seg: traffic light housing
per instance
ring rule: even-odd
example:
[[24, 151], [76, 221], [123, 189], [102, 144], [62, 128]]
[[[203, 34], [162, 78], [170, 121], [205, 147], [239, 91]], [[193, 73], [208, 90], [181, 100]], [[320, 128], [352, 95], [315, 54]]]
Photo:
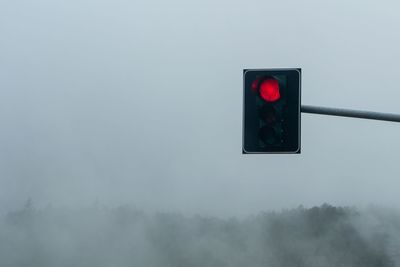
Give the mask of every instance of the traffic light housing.
[[300, 153], [300, 130], [301, 84], [301, 69], [247, 69], [243, 70], [244, 86], [243, 129], [243, 154], [270, 153]]

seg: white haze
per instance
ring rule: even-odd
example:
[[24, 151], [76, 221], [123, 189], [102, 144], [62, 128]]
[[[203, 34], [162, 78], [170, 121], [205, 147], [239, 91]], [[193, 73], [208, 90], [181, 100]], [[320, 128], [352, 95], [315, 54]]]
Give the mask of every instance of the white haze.
[[191, 1], [55, 0], [21, 1], [0, 0], [0, 209], [2, 213], [19, 208], [30, 197], [38, 207], [52, 206], [81, 208], [97, 203], [112, 206], [129, 203], [147, 210], [208, 214], [221, 216], [253, 214], [265, 210], [296, 207], [301, 204], [309, 207], [327, 202], [334, 205], [364, 206], [370, 204], [397, 206], [399, 182], [398, 158], [400, 126], [392, 123], [302, 115], [302, 155], [249, 156], [241, 154], [242, 68], [299, 67], [303, 69], [303, 103], [400, 113], [398, 83], [400, 48], [398, 2], [394, 1]]

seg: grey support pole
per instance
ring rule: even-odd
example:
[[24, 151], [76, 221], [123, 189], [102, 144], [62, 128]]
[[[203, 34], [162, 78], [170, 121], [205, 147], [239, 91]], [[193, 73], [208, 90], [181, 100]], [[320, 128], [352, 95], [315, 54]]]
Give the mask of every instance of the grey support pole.
[[308, 113], [324, 115], [340, 116], [345, 117], [349, 117], [367, 119], [386, 121], [396, 122], [400, 122], [400, 115], [396, 114], [365, 111], [345, 109], [335, 108], [320, 107], [316, 106], [302, 105], [301, 110], [302, 113]]

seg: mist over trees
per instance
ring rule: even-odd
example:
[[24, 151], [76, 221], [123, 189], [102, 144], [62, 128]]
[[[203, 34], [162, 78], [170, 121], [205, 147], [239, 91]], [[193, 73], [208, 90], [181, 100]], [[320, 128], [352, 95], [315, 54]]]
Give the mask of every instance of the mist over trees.
[[302, 207], [278, 212], [267, 212], [244, 218], [223, 218], [200, 216], [184, 216], [179, 214], [165, 213], [150, 214], [129, 206], [123, 206], [116, 208], [103, 208], [95, 207], [84, 209], [53, 208], [35, 209], [32, 201], [28, 201], [23, 209], [2, 215], [0, 222], [0, 266], [7, 267], [88, 266], [155, 266], [172, 267], [195, 266], [235, 267], [244, 266], [280, 266], [284, 267], [303, 266], [311, 267], [338, 266], [395, 266], [399, 265], [400, 241], [400, 217], [398, 213], [381, 209], [372, 209], [360, 211], [354, 208], [336, 207], [324, 205], [307, 209]]

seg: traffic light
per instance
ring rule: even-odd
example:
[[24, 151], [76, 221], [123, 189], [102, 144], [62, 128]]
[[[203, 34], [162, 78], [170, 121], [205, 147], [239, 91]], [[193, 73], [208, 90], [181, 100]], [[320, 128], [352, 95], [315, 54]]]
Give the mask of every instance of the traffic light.
[[243, 154], [260, 153], [300, 153], [300, 111], [301, 103], [300, 99], [301, 93], [301, 69], [245, 69], [243, 73], [244, 77], [244, 97], [243, 120]]

